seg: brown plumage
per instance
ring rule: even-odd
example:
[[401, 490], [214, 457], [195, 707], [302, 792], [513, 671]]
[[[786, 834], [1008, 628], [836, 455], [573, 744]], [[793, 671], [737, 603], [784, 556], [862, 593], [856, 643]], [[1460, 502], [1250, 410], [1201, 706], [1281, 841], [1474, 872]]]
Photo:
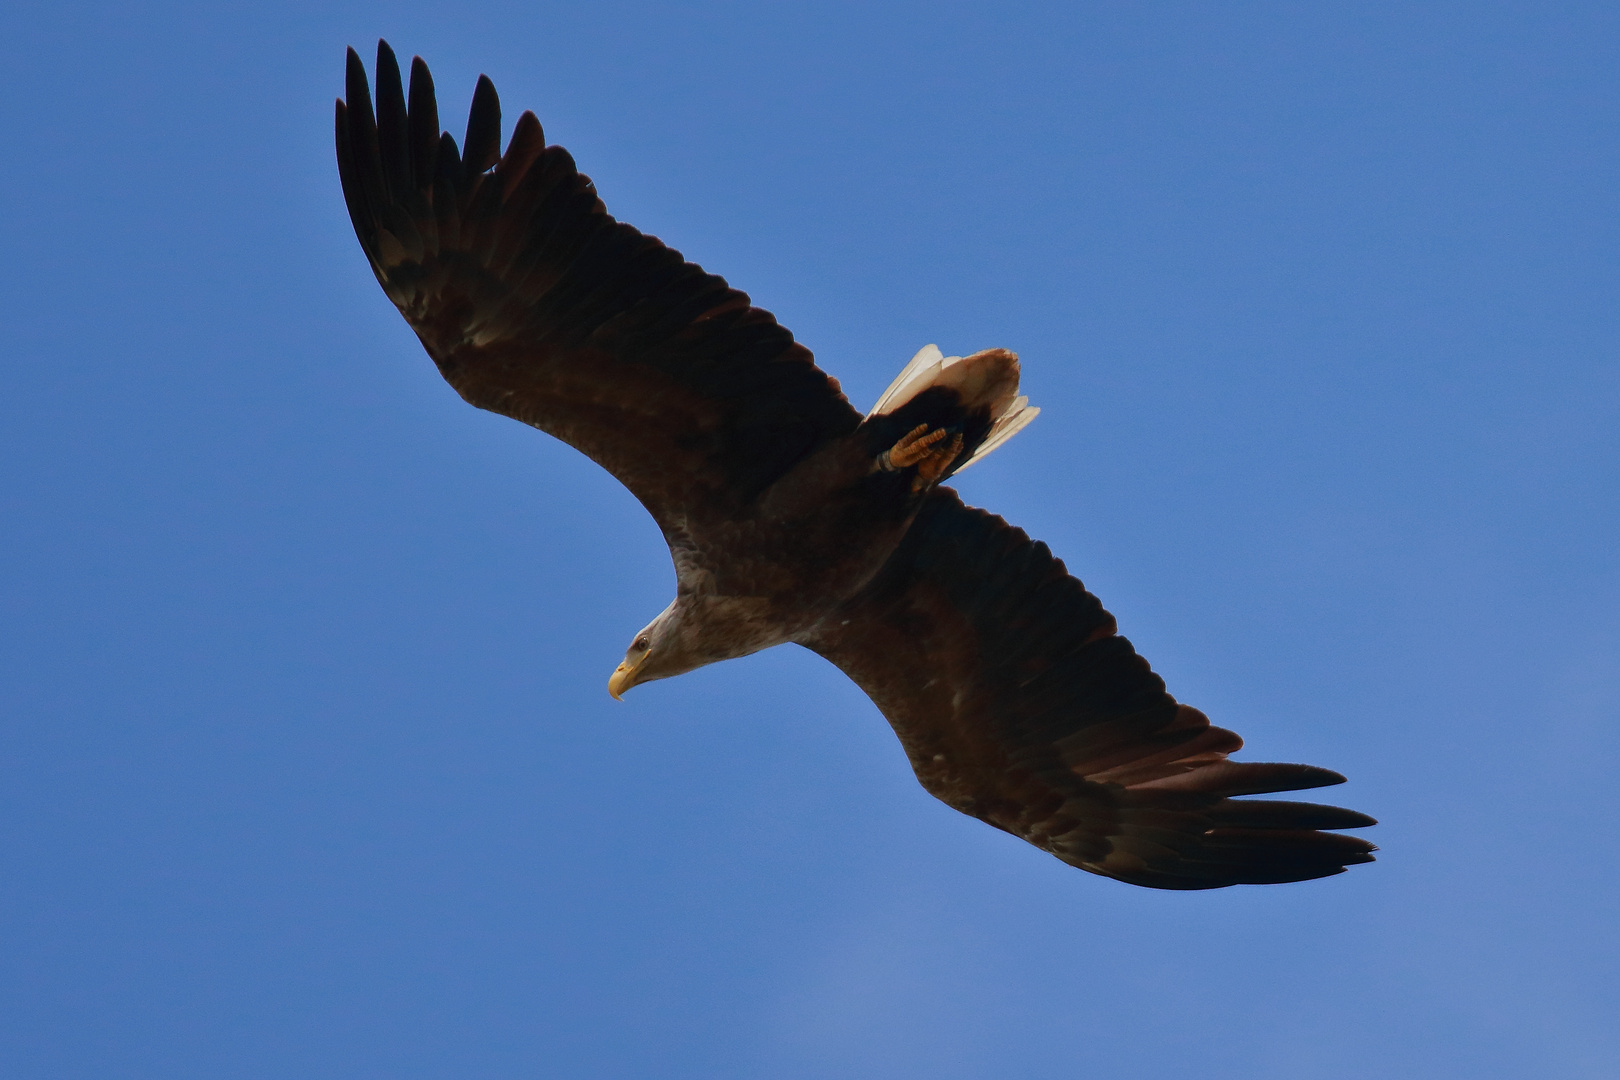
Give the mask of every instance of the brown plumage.
[[1017, 394], [1018, 358], [1000, 349], [960, 359], [923, 351], [865, 418], [774, 317], [659, 242], [612, 218], [564, 149], [546, 145], [538, 120], [524, 112], [502, 153], [498, 97], [488, 78], [479, 78], [462, 147], [440, 130], [432, 81], [421, 59], [413, 61], [408, 99], [392, 51], [379, 43], [375, 112], [363, 66], [352, 50], [336, 123], [339, 169], [351, 219], [374, 272], [447, 380], [468, 402], [536, 426], [580, 449], [622, 481], [653, 515], [670, 546], [678, 577], [676, 600], [637, 637], [610, 683], [611, 692], [789, 641], [814, 649], [846, 672], [889, 718], [924, 788], [946, 802], [1086, 870], [1142, 885], [1182, 890], [1319, 878], [1372, 858], [1367, 842], [1328, 831], [1373, 824], [1356, 812], [1306, 803], [1236, 798], [1343, 782], [1343, 776], [1313, 766], [1230, 762], [1242, 740], [1170, 697], [1097, 600], [1041, 544], [938, 484], [1009, 437], [1035, 414]]

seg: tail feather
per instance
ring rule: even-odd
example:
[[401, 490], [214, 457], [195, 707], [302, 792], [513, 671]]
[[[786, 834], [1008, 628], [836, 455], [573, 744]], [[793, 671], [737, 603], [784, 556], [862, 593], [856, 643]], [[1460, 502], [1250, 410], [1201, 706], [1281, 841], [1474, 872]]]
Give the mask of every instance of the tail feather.
[[[903, 405], [932, 382], [947, 360], [936, 345], [929, 344], [917, 352], [901, 371], [881, 396], [867, 415], [868, 420], [874, 416], [891, 413]], [[953, 364], [962, 358], [952, 356], [948, 361]]]
[[930, 344], [919, 350], [880, 397], [867, 416], [867, 420], [896, 413], [921, 394], [936, 387], [954, 392], [962, 411], [988, 417], [988, 428], [966, 458], [951, 471], [957, 473], [987, 455], [1033, 420], [1040, 410], [1028, 405], [1028, 397], [1018, 395], [1019, 367], [1017, 355], [1002, 349], [985, 350], [966, 357], [944, 356], [936, 345]]
[[1020, 431], [1038, 416], [1042, 409], [1029, 406], [1027, 396], [1018, 396], [1004, 413], [997, 418], [986, 438], [961, 465], [953, 471], [959, 472], [979, 461]]

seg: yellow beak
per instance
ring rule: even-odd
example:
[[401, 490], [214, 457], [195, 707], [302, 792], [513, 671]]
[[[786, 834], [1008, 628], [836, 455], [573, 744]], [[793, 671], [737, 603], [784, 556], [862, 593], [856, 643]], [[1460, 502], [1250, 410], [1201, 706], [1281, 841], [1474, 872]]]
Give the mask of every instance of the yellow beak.
[[616, 700], [622, 700], [621, 695], [634, 684], [633, 678], [634, 668], [628, 660], [623, 662], [615, 669], [608, 682], [608, 693]]

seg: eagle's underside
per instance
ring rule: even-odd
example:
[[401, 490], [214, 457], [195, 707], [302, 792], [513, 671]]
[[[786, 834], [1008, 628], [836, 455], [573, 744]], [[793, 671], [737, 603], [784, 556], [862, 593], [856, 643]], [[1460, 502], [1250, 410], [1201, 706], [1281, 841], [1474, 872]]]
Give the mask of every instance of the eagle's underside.
[[534, 425], [576, 446], [624, 482], [659, 522], [677, 562], [677, 600], [637, 637], [614, 679], [613, 691], [790, 639], [810, 647], [846, 671], [890, 720], [923, 787], [946, 802], [1086, 870], [1149, 887], [1191, 889], [1325, 877], [1372, 858], [1370, 843], [1331, 831], [1373, 824], [1357, 812], [1307, 803], [1241, 797], [1342, 783], [1341, 775], [1306, 765], [1230, 762], [1242, 740], [1171, 697], [1095, 598], [1040, 544], [991, 514], [967, 507], [941, 481], [1004, 441], [1035, 414], [1017, 394], [1017, 357], [996, 349], [960, 361], [921, 354], [865, 418], [771, 315], [656, 240], [613, 220], [564, 149], [546, 145], [538, 120], [525, 112], [503, 153], [495, 88], [480, 77], [462, 147], [440, 129], [431, 77], [420, 59], [413, 61], [408, 101], [392, 52], [380, 42], [375, 113], [362, 64], [350, 50], [346, 101], [337, 103], [337, 151], [346, 203], [373, 270], [446, 378], [469, 402]]

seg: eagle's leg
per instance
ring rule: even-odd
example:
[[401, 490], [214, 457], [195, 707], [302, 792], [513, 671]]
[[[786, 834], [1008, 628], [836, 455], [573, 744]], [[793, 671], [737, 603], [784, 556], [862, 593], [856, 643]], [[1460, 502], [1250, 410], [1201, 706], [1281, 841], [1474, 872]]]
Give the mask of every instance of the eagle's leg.
[[912, 491], [916, 492], [936, 482], [960, 453], [963, 446], [963, 436], [958, 432], [945, 441], [948, 433], [945, 428], [936, 428], [930, 431], [927, 424], [922, 424], [907, 433], [894, 446], [880, 454], [876, 466], [883, 471], [896, 471], [914, 464], [919, 468], [912, 482]]

